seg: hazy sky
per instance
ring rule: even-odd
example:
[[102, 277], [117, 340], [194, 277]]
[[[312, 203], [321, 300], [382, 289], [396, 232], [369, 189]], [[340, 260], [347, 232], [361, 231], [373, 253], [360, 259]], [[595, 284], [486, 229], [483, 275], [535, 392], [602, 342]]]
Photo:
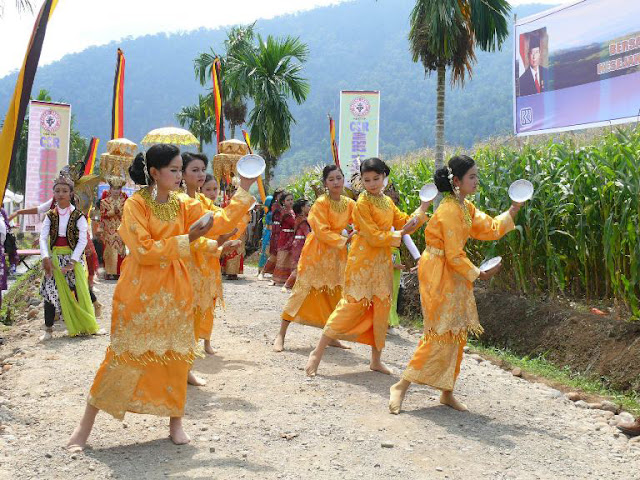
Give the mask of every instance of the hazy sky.
[[[249, 22], [321, 6], [340, 3], [344, 0], [138, 0], [60, 0], [50, 21], [40, 61], [41, 65], [56, 61], [66, 54], [80, 51], [92, 45], [99, 45], [128, 36], [139, 36], [161, 32], [174, 32], [194, 30], [202, 27], [211, 28]], [[0, 43], [2, 50], [0, 57], [0, 77], [20, 67], [22, 63], [33, 25], [35, 14], [25, 13], [19, 15], [15, 10], [15, 0], [4, 0], [5, 6], [4, 16], [0, 21]], [[550, 4], [565, 3], [561, 0], [512, 0], [512, 5], [533, 3]], [[44, 0], [34, 0], [36, 13]], [[370, 0], [374, 9], [375, 0]]]

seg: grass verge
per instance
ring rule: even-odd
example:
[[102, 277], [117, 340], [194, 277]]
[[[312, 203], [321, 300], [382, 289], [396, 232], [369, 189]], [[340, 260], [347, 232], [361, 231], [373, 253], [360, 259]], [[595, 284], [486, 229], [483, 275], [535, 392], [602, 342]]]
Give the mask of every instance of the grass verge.
[[[490, 360], [506, 369], [520, 368], [530, 380], [543, 382], [564, 391], [575, 390], [583, 393], [587, 396], [598, 397], [606, 397], [620, 406], [622, 410], [627, 411], [636, 416], [640, 416], [640, 394], [632, 391], [624, 392], [609, 388], [604, 379], [572, 371], [570, 367], [566, 366], [561, 367], [550, 362], [542, 355], [533, 357], [518, 355], [511, 351], [484, 344], [474, 339], [470, 339], [468, 343], [471, 350]], [[415, 317], [401, 317], [401, 324], [407, 328], [422, 331], [422, 317]]]
[[602, 379], [572, 371], [568, 366], [560, 367], [548, 361], [542, 355], [534, 357], [520, 356], [508, 350], [485, 345], [473, 339], [469, 344], [472, 351], [499, 363], [505, 368], [520, 368], [524, 373], [539, 378], [557, 388], [565, 387], [564, 390], [577, 390], [589, 395], [607, 398], [621, 406], [622, 410], [628, 411], [636, 416], [640, 416], [640, 396], [633, 392], [623, 392], [609, 388]]
[[2, 300], [2, 306], [0, 309], [0, 322], [6, 325], [10, 325], [18, 311], [24, 311], [27, 307], [27, 302], [32, 296], [30, 290], [32, 290], [36, 279], [42, 275], [41, 262], [38, 262], [31, 267], [31, 269], [19, 277], [11, 286]]

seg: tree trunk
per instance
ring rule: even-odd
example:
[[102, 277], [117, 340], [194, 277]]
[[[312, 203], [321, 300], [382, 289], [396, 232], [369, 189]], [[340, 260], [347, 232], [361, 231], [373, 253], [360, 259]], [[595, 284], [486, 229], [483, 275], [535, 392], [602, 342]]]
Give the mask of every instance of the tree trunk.
[[446, 70], [444, 64], [437, 67], [437, 105], [436, 112], [435, 141], [435, 168], [436, 170], [444, 166], [444, 151], [445, 111], [445, 88]]
[[277, 162], [277, 158], [276, 158], [265, 152], [261, 152], [266, 164], [266, 167], [264, 175], [264, 183], [265, 191], [268, 192], [269, 190], [270, 184], [275, 166]]

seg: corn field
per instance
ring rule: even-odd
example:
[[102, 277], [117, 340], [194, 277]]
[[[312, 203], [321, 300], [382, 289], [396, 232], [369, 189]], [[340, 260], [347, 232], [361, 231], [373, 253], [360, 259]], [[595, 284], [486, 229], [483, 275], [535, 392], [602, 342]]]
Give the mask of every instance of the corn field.
[[[633, 319], [640, 319], [640, 273], [638, 263], [640, 256], [640, 130], [621, 129], [591, 139], [584, 146], [571, 137], [545, 143], [531, 144], [520, 147], [498, 145], [478, 147], [472, 153], [479, 167], [481, 187], [473, 200], [477, 207], [491, 215], [496, 215], [507, 209], [510, 204], [507, 191], [511, 182], [524, 177], [535, 185], [535, 197], [522, 208], [516, 221], [517, 230], [498, 242], [468, 242], [468, 254], [476, 264], [495, 255], [503, 255], [504, 269], [493, 283], [499, 287], [526, 294], [563, 295], [588, 301], [611, 301], [628, 311]], [[420, 204], [417, 193], [421, 186], [432, 181], [433, 158], [428, 151], [389, 161], [392, 168], [391, 180], [400, 195], [400, 209], [410, 212]], [[319, 175], [311, 170], [289, 186], [296, 195], [315, 198], [312, 186]], [[416, 233], [413, 238], [420, 249], [425, 245], [422, 235]]]

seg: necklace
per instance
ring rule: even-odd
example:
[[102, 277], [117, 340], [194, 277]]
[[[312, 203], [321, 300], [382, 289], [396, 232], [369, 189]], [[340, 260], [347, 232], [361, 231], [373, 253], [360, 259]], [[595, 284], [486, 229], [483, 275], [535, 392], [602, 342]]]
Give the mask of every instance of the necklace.
[[372, 204], [377, 207], [384, 210], [391, 208], [390, 199], [386, 195], [382, 194], [378, 195], [374, 195], [365, 190], [363, 193], [365, 199]]
[[330, 204], [331, 211], [332, 210], [338, 213], [342, 213], [346, 211], [347, 209], [348, 201], [346, 197], [341, 195], [339, 200], [335, 201], [337, 200], [332, 199], [330, 195], [327, 194], [326, 196], [329, 200]]
[[68, 215], [71, 209], [71, 205], [69, 205], [69, 206], [65, 208], [61, 208], [58, 206], [56, 206], [57, 211], [59, 216], [64, 216]]
[[449, 193], [445, 193], [443, 201], [448, 203], [452, 202], [456, 204], [460, 208], [462, 212], [464, 221], [467, 226], [470, 227], [472, 226], [472, 219], [468, 208], [467, 207], [466, 203], [462, 203], [455, 197]]
[[180, 208], [180, 202], [177, 193], [173, 191], [169, 193], [169, 198], [167, 202], [163, 203], [158, 202], [152, 198], [148, 187], [144, 187], [138, 192], [142, 197], [151, 210], [154, 216], [161, 221], [173, 221], [176, 217]]

